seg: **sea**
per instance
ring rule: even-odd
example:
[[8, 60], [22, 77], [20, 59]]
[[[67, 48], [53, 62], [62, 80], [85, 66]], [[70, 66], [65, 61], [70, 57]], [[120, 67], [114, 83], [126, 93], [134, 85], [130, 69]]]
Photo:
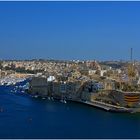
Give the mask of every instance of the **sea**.
[[90, 106], [74, 102], [67, 102], [66, 104], [62, 103], [58, 100], [53, 101], [48, 99], [44, 100], [40, 98], [33, 98], [32, 96], [25, 92], [24, 93], [19, 90], [13, 92], [14, 86], [0, 86], [0, 138], [3, 139], [7, 138], [8, 139], [27, 139], [25, 138], [40, 139], [44, 138], [47, 139], [58, 139], [56, 138], [63, 139], [103, 139], [117, 139], [115, 138], [124, 139], [124, 138], [129, 139], [140, 138], [140, 113], [133, 114], [125, 113], [115, 113], [109, 112]]

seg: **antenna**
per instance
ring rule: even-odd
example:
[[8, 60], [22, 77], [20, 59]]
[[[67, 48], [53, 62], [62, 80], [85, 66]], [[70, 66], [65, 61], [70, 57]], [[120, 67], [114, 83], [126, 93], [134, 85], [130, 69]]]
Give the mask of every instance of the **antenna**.
[[131, 62], [132, 64], [133, 54], [133, 48], [131, 48]]

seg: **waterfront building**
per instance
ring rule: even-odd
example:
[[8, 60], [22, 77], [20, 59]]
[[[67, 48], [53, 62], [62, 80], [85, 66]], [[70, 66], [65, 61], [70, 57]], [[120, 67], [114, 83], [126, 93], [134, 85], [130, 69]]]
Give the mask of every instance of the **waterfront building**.
[[48, 86], [47, 79], [42, 77], [33, 77], [31, 81], [30, 82], [30, 90], [29, 88], [30, 93], [32, 93], [34, 95], [47, 96], [48, 94]]
[[32, 78], [32, 79], [30, 83], [30, 90], [29, 88], [30, 93], [34, 95], [36, 94], [42, 96], [40, 95], [45, 96], [53, 96], [57, 98], [59, 98], [63, 97], [69, 99], [73, 99], [75, 100], [80, 99], [82, 93], [84, 89], [83, 87], [87, 85], [85, 84], [84, 80], [81, 84], [81, 81], [78, 81], [76, 80], [72, 82], [68, 81], [67, 82], [65, 81], [66, 82], [61, 81], [61, 82], [56, 80], [54, 81], [48, 81], [47, 78], [39, 77], [36, 77]]

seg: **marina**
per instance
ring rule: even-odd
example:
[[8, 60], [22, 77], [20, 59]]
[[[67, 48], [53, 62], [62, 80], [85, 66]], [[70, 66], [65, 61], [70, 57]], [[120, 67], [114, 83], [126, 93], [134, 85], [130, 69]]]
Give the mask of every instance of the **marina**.
[[26, 80], [25, 78], [18, 78], [10, 77], [6, 77], [2, 79], [0, 79], [0, 85], [4, 85], [8, 86], [11, 85], [15, 85], [17, 83], [22, 82]]
[[[26, 80], [31, 78], [33, 75], [31, 74], [24, 74], [11, 72], [10, 74], [6, 74], [3, 76], [1, 75], [2, 73], [0, 69], [0, 85], [3, 86], [1, 85], [8, 86], [13, 85], [14, 87], [14, 84], [16, 88], [18, 86], [15, 84], [20, 83], [26, 81]], [[19, 85], [19, 89], [21, 86], [22, 85]], [[24, 85], [25, 86], [27, 86], [23, 88], [25, 88], [28, 86]]]

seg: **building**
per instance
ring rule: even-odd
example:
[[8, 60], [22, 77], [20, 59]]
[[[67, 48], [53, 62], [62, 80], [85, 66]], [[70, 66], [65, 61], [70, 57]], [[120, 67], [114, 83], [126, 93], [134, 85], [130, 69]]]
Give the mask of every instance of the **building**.
[[38, 77], [33, 77], [31, 81], [30, 80], [30, 85], [29, 92], [34, 95], [43, 96], [48, 96], [48, 86], [47, 79], [46, 78]]

